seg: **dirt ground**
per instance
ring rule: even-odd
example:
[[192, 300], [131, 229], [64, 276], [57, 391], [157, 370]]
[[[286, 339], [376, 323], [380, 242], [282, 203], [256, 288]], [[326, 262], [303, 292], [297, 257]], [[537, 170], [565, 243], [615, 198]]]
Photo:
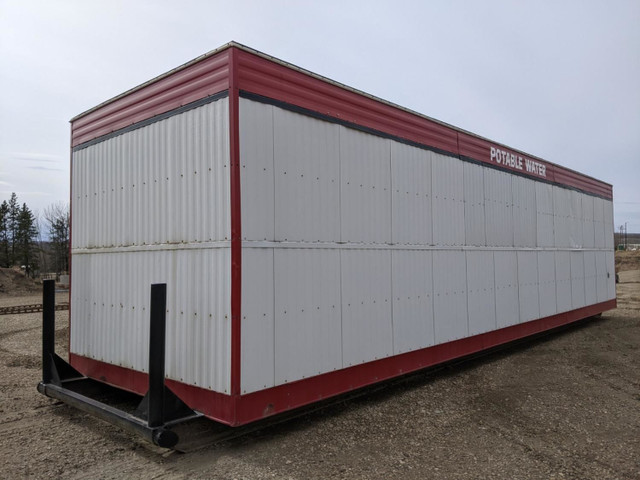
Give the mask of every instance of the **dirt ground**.
[[[153, 479], [220, 478], [238, 479], [389, 478], [426, 479], [640, 479], [640, 269], [621, 271], [617, 309], [551, 336], [435, 373], [418, 375], [404, 382], [249, 435], [184, 454], [155, 447], [108, 424], [38, 394], [35, 387], [40, 377], [40, 314], [0, 315], [0, 478], [22, 478], [109, 479], [136, 478]], [[57, 312], [57, 352], [64, 353], [68, 336], [66, 311]], [[0, 305], [36, 303], [39, 297], [0, 298]]]

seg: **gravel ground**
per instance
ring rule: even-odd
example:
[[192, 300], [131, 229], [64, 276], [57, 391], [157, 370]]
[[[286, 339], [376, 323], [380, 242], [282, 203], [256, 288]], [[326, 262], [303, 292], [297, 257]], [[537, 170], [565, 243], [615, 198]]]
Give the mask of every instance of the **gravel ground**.
[[[123, 478], [172, 479], [190, 478], [285, 479], [335, 478], [552, 479], [640, 479], [640, 270], [622, 272], [618, 292], [619, 308], [552, 336], [428, 375], [423, 374], [351, 401], [341, 403], [250, 435], [184, 454], [155, 447], [94, 418], [38, 394], [35, 387], [40, 377], [40, 314], [0, 316], [0, 452], [1, 478], [119, 479]], [[57, 312], [57, 352], [64, 353], [68, 338], [67, 311]], [[0, 305], [38, 302], [39, 297], [0, 300]]]

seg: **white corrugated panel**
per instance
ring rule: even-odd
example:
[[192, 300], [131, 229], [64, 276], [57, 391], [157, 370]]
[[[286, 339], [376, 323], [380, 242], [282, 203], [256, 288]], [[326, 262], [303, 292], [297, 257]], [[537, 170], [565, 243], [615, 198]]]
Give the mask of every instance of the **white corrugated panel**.
[[607, 272], [608, 274], [606, 252], [602, 251], [595, 252], [596, 270], [596, 279], [597, 301], [598, 303], [606, 301], [608, 298], [608, 283]]
[[464, 251], [446, 250], [433, 252], [434, 311], [435, 339], [437, 344], [454, 340], [468, 336], [467, 296], [466, 285], [466, 264]]
[[571, 246], [570, 232], [571, 212], [571, 191], [567, 189], [555, 186], [553, 186], [554, 225], [555, 246], [559, 248], [567, 248]]
[[581, 248], [583, 245], [583, 232], [582, 219], [583, 215], [582, 210], [582, 193], [575, 191], [570, 191], [570, 219], [569, 217], [570, 245], [573, 248]]
[[613, 202], [609, 200], [603, 200], [604, 226], [604, 245], [606, 249], [614, 249], [614, 234], [613, 206]]
[[240, 98], [239, 123], [240, 154], [241, 164], [241, 185], [242, 235], [244, 240], [275, 240], [274, 227], [274, 161], [273, 106]]
[[585, 293], [585, 305], [590, 305], [598, 303], [597, 292], [596, 251], [584, 251], [584, 271]]
[[553, 315], [557, 313], [555, 271], [555, 253], [551, 251], [538, 251], [538, 275], [539, 303], [540, 317], [542, 318]]
[[520, 314], [519, 309], [518, 286], [517, 256], [515, 251], [494, 251], [495, 274], [496, 316], [497, 327], [501, 328], [519, 323]]
[[583, 246], [586, 248], [594, 248], [595, 246], [594, 212], [594, 197], [586, 194], [582, 194], [582, 230]]
[[224, 240], [229, 238], [229, 153], [228, 102], [226, 98], [211, 103], [106, 140], [73, 153], [72, 206], [74, 218], [72, 248], [86, 248], [196, 242]]
[[390, 140], [344, 127], [340, 127], [340, 169], [341, 181], [340, 202], [341, 240], [345, 242], [370, 243], [391, 243], [391, 163]]
[[439, 154], [432, 153], [432, 182], [433, 244], [438, 245], [464, 245], [465, 239], [464, 198], [464, 184], [463, 163], [459, 160]]
[[572, 293], [571, 270], [570, 252], [566, 251], [555, 251], [556, 273], [556, 286], [557, 308], [558, 313], [562, 313], [572, 309]]
[[466, 162], [464, 162], [464, 207], [465, 227], [466, 245], [481, 246], [486, 245], [485, 228], [484, 184], [484, 168], [480, 166]]
[[511, 175], [507, 173], [488, 168], [484, 168], [484, 177], [485, 210], [486, 222], [486, 235], [487, 245], [492, 246], [513, 246], [514, 227], [512, 197]]
[[533, 251], [520, 251], [517, 253], [518, 271], [519, 307], [520, 311], [520, 322], [526, 322], [540, 317], [539, 306], [538, 279], [537, 252]]
[[309, 242], [326, 241], [340, 242], [340, 185], [339, 132], [340, 126], [274, 107], [274, 160], [275, 182], [275, 236], [277, 241], [305, 241]]
[[387, 250], [373, 249], [371, 250], [344, 250], [340, 251], [342, 271], [342, 336], [343, 366], [347, 367], [393, 355], [393, 340], [391, 286], [391, 251]]
[[607, 276], [607, 294], [608, 292], [607, 300], [614, 299], [616, 298], [615, 272], [615, 257], [613, 251], [606, 251], [605, 254], [606, 258]]
[[585, 305], [585, 276], [583, 252], [577, 251], [572, 251], [570, 255], [571, 261], [572, 306], [574, 309], [584, 307]]
[[426, 347], [434, 344], [433, 301], [432, 262], [432, 251], [414, 250], [404, 251], [392, 251], [393, 330], [394, 355]]
[[497, 329], [496, 322], [494, 280], [494, 259], [492, 251], [466, 251], [466, 258], [467, 285], [468, 299], [468, 311], [469, 335], [475, 335]]
[[150, 284], [167, 283], [166, 374], [168, 378], [223, 393], [230, 393], [230, 257], [228, 248], [190, 248], [186, 249], [157, 249], [148, 251], [84, 254], [73, 254], [71, 344], [71, 352], [93, 359], [144, 372], [148, 370]]
[[605, 200], [598, 197], [594, 197], [594, 218], [595, 240], [595, 248], [605, 248], [605, 227], [604, 208]]
[[517, 247], [536, 247], [537, 243], [537, 231], [536, 224], [537, 220], [536, 201], [536, 189], [534, 180], [512, 175], [513, 212], [514, 224], [514, 245]]
[[536, 220], [537, 230], [537, 247], [551, 247], [555, 246], [554, 235], [553, 194], [552, 185], [539, 182], [535, 182], [536, 196], [536, 204], [537, 216]]
[[247, 393], [275, 386], [275, 363], [274, 342], [275, 336], [274, 313], [274, 249], [268, 248], [242, 248], [242, 273], [241, 310], [242, 314], [241, 329], [241, 384], [242, 393]]
[[431, 155], [428, 151], [396, 142], [391, 142], [392, 214], [392, 243], [407, 244], [429, 245], [433, 244], [432, 235], [431, 172]]
[[[275, 384], [277, 385], [342, 368], [341, 318], [340, 313], [340, 252], [336, 249], [282, 249], [275, 249], [274, 257], [275, 307]], [[272, 338], [266, 338], [262, 341], [270, 342]]]

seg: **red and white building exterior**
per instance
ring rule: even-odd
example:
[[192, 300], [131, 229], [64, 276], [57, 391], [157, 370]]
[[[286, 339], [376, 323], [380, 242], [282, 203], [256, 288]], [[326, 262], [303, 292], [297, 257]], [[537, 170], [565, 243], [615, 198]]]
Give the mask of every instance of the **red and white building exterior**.
[[72, 120], [72, 262], [70, 363], [89, 377], [144, 395], [147, 387], [149, 284], [167, 283], [167, 384], [188, 406], [228, 425], [239, 425], [597, 314], [615, 307], [612, 186], [600, 181], [375, 98], [232, 42], [85, 112]]

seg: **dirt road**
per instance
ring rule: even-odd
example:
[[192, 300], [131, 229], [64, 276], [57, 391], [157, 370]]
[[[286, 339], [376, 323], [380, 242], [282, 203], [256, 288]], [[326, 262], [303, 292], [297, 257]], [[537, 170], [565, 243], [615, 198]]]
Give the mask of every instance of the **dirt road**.
[[[290, 478], [294, 479], [327, 478], [584, 479], [640, 479], [640, 270], [623, 271], [618, 289], [619, 308], [554, 336], [430, 375], [421, 375], [399, 385], [246, 436], [186, 454], [160, 449], [87, 415], [38, 394], [35, 387], [40, 377], [40, 314], [0, 316], [0, 476], [4, 478], [120, 479], [125, 478], [170, 479], [193, 478]], [[67, 347], [67, 311], [57, 312], [58, 353]], [[0, 304], [36, 303], [38, 297], [2, 299]]]

